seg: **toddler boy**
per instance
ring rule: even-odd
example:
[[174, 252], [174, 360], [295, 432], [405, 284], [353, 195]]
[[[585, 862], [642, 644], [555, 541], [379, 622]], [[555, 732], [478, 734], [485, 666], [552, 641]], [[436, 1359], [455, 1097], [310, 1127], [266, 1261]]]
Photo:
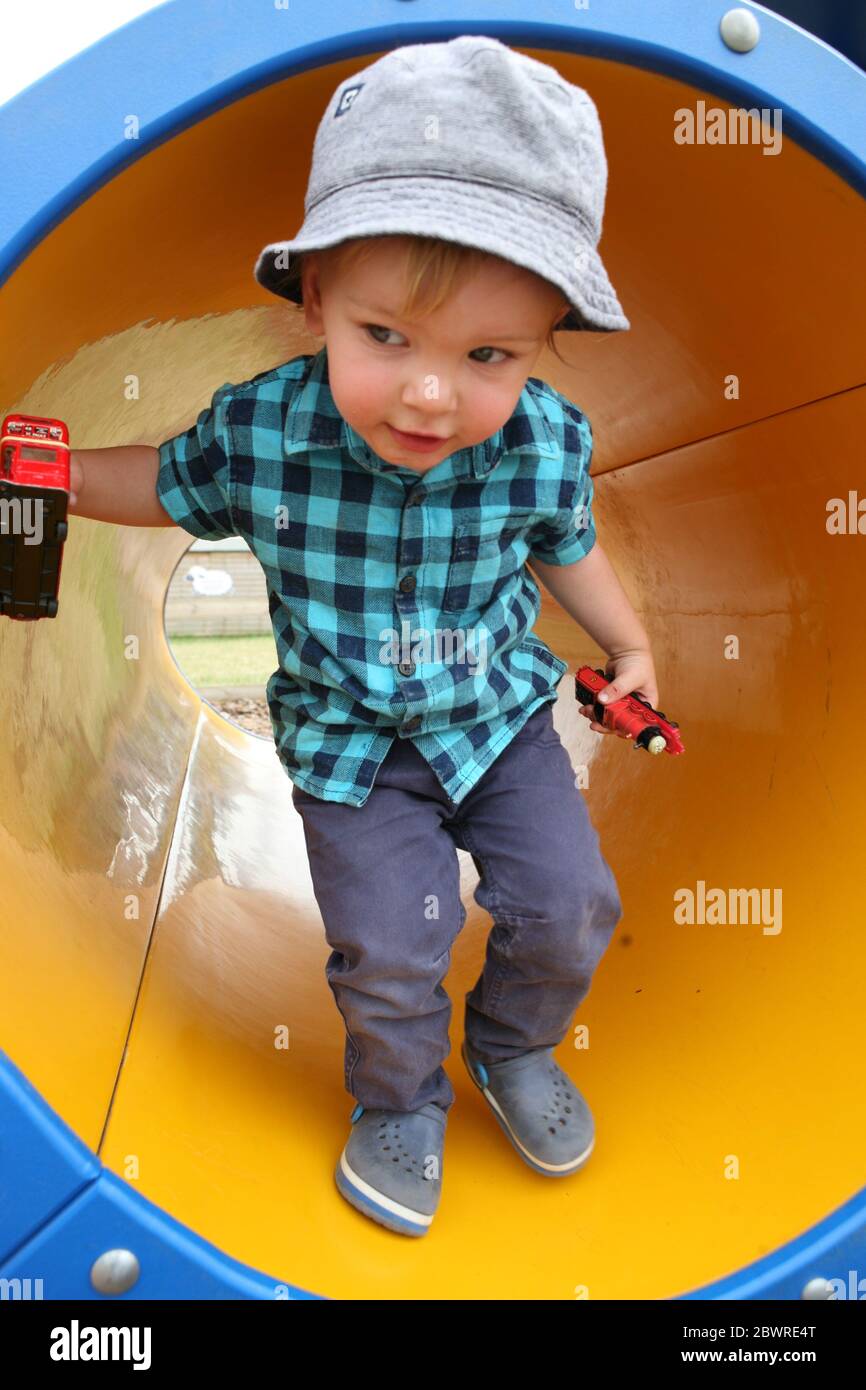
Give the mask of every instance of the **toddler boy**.
[[343, 1197], [368, 1217], [402, 1234], [424, 1235], [440, 1202], [445, 1123], [455, 1093], [444, 1070], [451, 1005], [442, 983], [464, 920], [456, 846], [470, 853], [481, 877], [474, 898], [494, 918], [482, 974], [466, 998], [464, 1062], [520, 1158], [545, 1176], [567, 1176], [585, 1164], [594, 1142], [590, 1108], [553, 1059], [623, 909], [552, 717], [557, 685], [567, 668], [532, 631], [541, 602], [527, 559], [560, 602], [608, 653], [613, 698], [635, 690], [655, 705], [658, 695], [647, 636], [594, 536], [590, 424], [578, 407], [530, 373], [554, 329], [616, 331], [629, 327], [597, 252], [607, 179], [599, 119], [590, 97], [544, 65], [486, 36], [396, 49], [337, 87], [318, 129], [302, 228], [294, 240], [266, 246], [255, 265], [259, 283], [303, 307], [307, 326], [324, 348], [218, 392], [191, 430], [160, 445], [155, 487], [159, 507], [194, 536], [243, 535], [265, 569], [279, 662], [267, 688], [275, 739], [303, 823], [314, 888], [331, 951], [325, 971], [346, 1028], [345, 1087], [357, 1102], [334, 1178]]

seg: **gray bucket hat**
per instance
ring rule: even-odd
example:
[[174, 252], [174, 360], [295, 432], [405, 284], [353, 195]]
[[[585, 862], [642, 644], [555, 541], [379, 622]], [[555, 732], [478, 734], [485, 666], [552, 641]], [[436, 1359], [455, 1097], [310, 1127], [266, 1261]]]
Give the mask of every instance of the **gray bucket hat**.
[[301, 290], [285, 288], [291, 253], [323, 249], [351, 238], [391, 234], [433, 235], [492, 253], [538, 274], [561, 289], [572, 307], [558, 327], [563, 330], [624, 330], [630, 327], [596, 249], [601, 233], [608, 168], [597, 109], [587, 92], [565, 81], [554, 68], [510, 49], [494, 37], [464, 35], [443, 43], [415, 44], [394, 49], [335, 89], [316, 133], [303, 225], [294, 239], [268, 244], [258, 256], [254, 278], [268, 290], [301, 304]]

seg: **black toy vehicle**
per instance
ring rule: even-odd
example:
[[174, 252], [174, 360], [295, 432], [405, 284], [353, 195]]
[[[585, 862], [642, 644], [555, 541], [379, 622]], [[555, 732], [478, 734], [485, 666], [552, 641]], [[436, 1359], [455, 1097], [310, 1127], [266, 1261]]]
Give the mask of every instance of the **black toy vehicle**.
[[58, 611], [58, 595], [64, 543], [68, 533], [67, 510], [70, 487], [70, 452], [67, 426], [60, 420], [14, 414], [5, 417], [0, 432], [0, 614], [16, 619], [27, 620], [55, 617]]

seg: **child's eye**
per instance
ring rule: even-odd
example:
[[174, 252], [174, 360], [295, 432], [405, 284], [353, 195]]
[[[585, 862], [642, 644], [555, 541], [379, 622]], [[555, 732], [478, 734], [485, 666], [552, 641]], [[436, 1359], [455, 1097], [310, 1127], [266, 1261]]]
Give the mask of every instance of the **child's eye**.
[[[374, 324], [364, 324], [365, 330], [373, 336], [373, 340], [383, 346], [381, 339], [374, 337], [376, 331], [384, 334], [395, 333], [398, 331], [388, 329], [383, 326]], [[397, 336], [403, 336], [398, 333]]]
[[[379, 333], [385, 335], [392, 333], [399, 337], [403, 337], [396, 330], [392, 330], [380, 325], [370, 323], [362, 326], [378, 345], [390, 345], [375, 335]], [[514, 355], [504, 350], [486, 347], [473, 350], [473, 354], [478, 353], [500, 353], [500, 361], [507, 360]], [[481, 365], [499, 365], [500, 363], [487, 360], [481, 362]]]
[[[494, 352], [498, 352], [502, 354], [501, 360], [506, 360], [512, 357], [514, 355], [503, 350], [491, 348], [492, 347], [483, 347], [472, 351], [485, 353]], [[483, 365], [498, 365], [498, 363], [492, 363], [488, 360], [481, 363]]]

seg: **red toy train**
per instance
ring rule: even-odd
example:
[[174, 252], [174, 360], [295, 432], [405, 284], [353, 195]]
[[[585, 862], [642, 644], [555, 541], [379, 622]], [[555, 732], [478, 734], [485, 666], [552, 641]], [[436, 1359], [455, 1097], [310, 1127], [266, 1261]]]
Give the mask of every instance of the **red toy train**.
[[70, 458], [68, 428], [61, 420], [15, 414], [6, 416], [0, 431], [0, 614], [23, 621], [57, 616], [63, 547], [68, 532], [67, 509], [70, 486]]
[[592, 705], [594, 721], [611, 729], [625, 733], [635, 739], [634, 748], [646, 748], [652, 755], [664, 751], [672, 755], [684, 753], [684, 747], [678, 731], [679, 726], [636, 694], [631, 694], [608, 704], [599, 703], [598, 694], [610, 683], [601, 669], [582, 665], [575, 677], [575, 698], [583, 705]]

